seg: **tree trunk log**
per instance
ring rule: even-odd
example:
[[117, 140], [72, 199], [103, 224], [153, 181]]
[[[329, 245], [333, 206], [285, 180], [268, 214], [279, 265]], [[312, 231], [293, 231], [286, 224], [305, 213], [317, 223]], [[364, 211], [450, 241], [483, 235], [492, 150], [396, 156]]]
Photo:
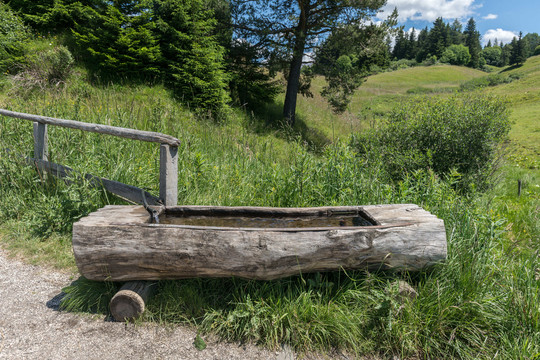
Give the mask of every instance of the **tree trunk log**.
[[323, 217], [332, 214], [355, 211], [375, 220], [373, 226], [320, 227], [302, 228], [260, 228], [150, 224], [148, 215], [142, 206], [108, 206], [78, 221], [73, 227], [73, 250], [79, 270], [87, 279], [120, 281], [137, 280], [178, 279], [194, 277], [235, 277], [269, 280], [301, 273], [363, 268], [378, 269], [418, 270], [444, 260], [447, 249], [444, 222], [415, 204], [371, 206], [283, 209], [273, 208], [181, 207], [166, 208], [165, 213], [180, 216], [199, 213], [214, 214], [221, 216], [228, 212], [233, 216], [246, 215], [256, 218], [273, 216], [279, 218], [290, 216]]
[[140, 317], [145, 309], [145, 305], [155, 289], [155, 283], [147, 281], [132, 281], [126, 283], [115, 295], [110, 302], [110, 310], [112, 315], [115, 320], [123, 322], [126, 321], [134, 320]]

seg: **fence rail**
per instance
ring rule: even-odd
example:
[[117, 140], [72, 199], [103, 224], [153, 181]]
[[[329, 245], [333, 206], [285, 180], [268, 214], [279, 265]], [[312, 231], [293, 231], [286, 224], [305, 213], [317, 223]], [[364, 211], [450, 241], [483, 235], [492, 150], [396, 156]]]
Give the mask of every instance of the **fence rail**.
[[[77, 121], [60, 119], [23, 113], [0, 109], [0, 115], [27, 120], [34, 122], [34, 155], [35, 159], [31, 159], [39, 169], [44, 170], [62, 178], [67, 177], [73, 170], [65, 166], [53, 163], [48, 161], [48, 146], [47, 125], [57, 126], [108, 135], [149, 142], [160, 143], [160, 193], [158, 199], [145, 192], [147, 198], [151, 204], [162, 203], [166, 206], [177, 206], [178, 186], [178, 148], [180, 140], [169, 135], [159, 133]], [[100, 184], [110, 192], [137, 203], [142, 203], [142, 189], [129, 185], [88, 174], [83, 175], [95, 185]]]

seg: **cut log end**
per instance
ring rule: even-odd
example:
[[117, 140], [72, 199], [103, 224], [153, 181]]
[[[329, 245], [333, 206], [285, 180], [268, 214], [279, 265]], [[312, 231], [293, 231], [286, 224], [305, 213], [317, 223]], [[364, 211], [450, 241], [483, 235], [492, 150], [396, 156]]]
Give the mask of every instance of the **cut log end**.
[[145, 309], [145, 304], [150, 296], [153, 288], [153, 283], [142, 281], [133, 281], [125, 284], [115, 295], [111, 300], [110, 305], [110, 310], [113, 317], [116, 321], [132, 321], [138, 319], [143, 313]]

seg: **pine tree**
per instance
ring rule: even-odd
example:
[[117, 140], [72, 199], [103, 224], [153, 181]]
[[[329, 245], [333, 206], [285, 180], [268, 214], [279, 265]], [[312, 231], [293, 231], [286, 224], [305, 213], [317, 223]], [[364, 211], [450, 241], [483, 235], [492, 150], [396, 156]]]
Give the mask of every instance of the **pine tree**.
[[443, 21], [442, 17], [438, 17], [435, 21], [432, 28], [429, 33], [428, 38], [428, 46], [427, 51], [429, 55], [434, 55], [438, 58], [440, 58], [449, 44], [449, 28]]
[[407, 59], [415, 59], [417, 52], [417, 47], [416, 32], [414, 28], [412, 28], [408, 39], [408, 46], [406, 56]]
[[485, 47], [488, 48], [492, 47], [492, 45], [491, 40], [489, 40]]
[[396, 37], [394, 47], [392, 51], [392, 55], [394, 58], [398, 60], [402, 59], [406, 57], [407, 47], [407, 42], [408, 40], [404, 33], [403, 28], [400, 28]]
[[456, 18], [450, 27], [450, 43], [453, 44], [458, 45], [463, 43], [462, 25], [460, 21]]
[[526, 60], [525, 46], [522, 35], [522, 32], [520, 32], [518, 40], [515, 36], [511, 43], [510, 63], [512, 65], [518, 65], [523, 64]]
[[420, 63], [421, 62], [426, 59], [428, 54], [426, 48], [427, 48], [428, 38], [429, 33], [427, 27], [423, 29], [422, 29], [418, 35], [418, 38], [416, 43], [417, 45], [416, 61]]
[[466, 28], [464, 32], [465, 38], [465, 45], [469, 48], [469, 52], [471, 56], [471, 60], [470, 61], [469, 66], [474, 68], [478, 68], [480, 64], [480, 53], [481, 49], [480, 40], [480, 33], [476, 29], [476, 24], [473, 18], [470, 18], [467, 24]]

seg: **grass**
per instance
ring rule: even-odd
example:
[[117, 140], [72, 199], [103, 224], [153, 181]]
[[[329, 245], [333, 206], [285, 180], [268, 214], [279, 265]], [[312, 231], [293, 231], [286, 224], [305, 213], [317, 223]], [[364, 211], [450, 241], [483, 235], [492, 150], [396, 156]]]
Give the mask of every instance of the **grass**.
[[512, 110], [511, 119], [514, 123], [510, 134], [510, 138], [514, 155], [514, 161], [519, 165], [523, 167], [538, 169], [540, 168], [540, 128], [539, 124], [540, 114], [540, 56], [535, 56], [530, 58], [523, 66], [511, 69], [504, 72], [506, 74], [519, 76], [519, 79], [511, 83], [498, 86], [487, 90], [494, 94], [508, 98], [512, 104], [511, 109]]
[[448, 93], [459, 89], [461, 84], [473, 78], [485, 76], [484, 72], [468, 68], [449, 65], [437, 65], [428, 67], [414, 67], [391, 72], [386, 72], [371, 76], [361, 86], [354, 95], [348, 110], [342, 115], [334, 115], [324, 99], [320, 94], [325, 83], [323, 78], [315, 77], [312, 84], [313, 98], [299, 97], [297, 110], [300, 116], [310, 127], [315, 129], [332, 141], [339, 139], [346, 139], [350, 133], [360, 131], [371, 126], [388, 113], [396, 104], [409, 98], [411, 94], [440, 93]]
[[[372, 76], [355, 96], [351, 112], [340, 118], [330, 114], [320, 98], [301, 100], [298, 129], [284, 129], [263, 125], [279, 111], [279, 102], [258, 116], [235, 110], [228, 122], [219, 124], [195, 116], [176, 102], [162, 86], [93, 86], [84, 81], [84, 71], [72, 79], [65, 88], [22, 95], [11, 91], [7, 82], [0, 96], [0, 107], [12, 110], [167, 133], [183, 140], [179, 150], [179, 204], [209, 205], [310, 206], [394, 203], [416, 203], [445, 220], [449, 250], [448, 260], [429, 271], [414, 274], [359, 271], [306, 274], [273, 281], [253, 281], [238, 279], [193, 279], [160, 282], [158, 294], [149, 304], [143, 320], [171, 324], [185, 323], [197, 326], [203, 337], [210, 332], [230, 341], [254, 341], [271, 349], [287, 343], [299, 352], [339, 350], [353, 357], [366, 356], [411, 358], [532, 359], [540, 357], [540, 273], [538, 213], [539, 201], [538, 172], [511, 164], [502, 167], [502, 181], [488, 194], [459, 195], [451, 184], [428, 170], [416, 171], [397, 183], [388, 181], [380, 164], [366, 163], [344, 140], [348, 131], [357, 131], [384, 116], [389, 109], [412, 96], [406, 90], [417, 88], [456, 88], [469, 78], [483, 75], [473, 70], [446, 66], [407, 69]], [[1, 117], [0, 122], [0, 149], [11, 148], [10, 153], [0, 152], [0, 238], [4, 246], [37, 262], [52, 263], [61, 268], [74, 269], [69, 244], [71, 222], [106, 204], [122, 202], [101, 191], [89, 189], [84, 183], [69, 185], [40, 175], [31, 167], [25, 166], [16, 154], [32, 155], [32, 126], [29, 122]], [[143, 187], [157, 195], [158, 149], [156, 145], [64, 129], [49, 128], [51, 159], [77, 170]], [[108, 301], [120, 284], [92, 282], [82, 278], [67, 289], [67, 310], [106, 313]], [[537, 76], [533, 59], [519, 70], [525, 72], [518, 81], [490, 89], [520, 98], [521, 85], [534, 87], [529, 78]], [[403, 299], [398, 292], [398, 280], [408, 281], [418, 293], [416, 299]], [[517, 179], [524, 183], [520, 197], [517, 193]], [[315, 79], [315, 90], [323, 85], [320, 79]], [[517, 144], [523, 139], [511, 135]], [[521, 126], [521, 118], [513, 126]]]

